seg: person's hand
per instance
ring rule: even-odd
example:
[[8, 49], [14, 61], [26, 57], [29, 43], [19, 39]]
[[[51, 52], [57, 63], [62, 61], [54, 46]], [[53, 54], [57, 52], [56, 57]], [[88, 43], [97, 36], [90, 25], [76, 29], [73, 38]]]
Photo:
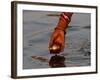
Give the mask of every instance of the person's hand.
[[53, 33], [50, 40], [49, 47], [49, 51], [51, 47], [52, 49], [53, 44], [54, 46], [56, 42], [57, 44], [57, 46], [60, 47], [60, 50], [56, 51], [53, 53], [51, 52], [53, 51], [50, 52], [51, 54], [56, 54], [62, 52], [64, 50], [65, 44], [65, 36], [64, 31], [60, 30], [58, 30], [56, 29]]
[[65, 34], [66, 32], [65, 31], [68, 26], [69, 22], [70, 24], [71, 18], [71, 17], [73, 13], [66, 12], [62, 12], [60, 15], [59, 21], [55, 29], [55, 30], [52, 35], [50, 41], [49, 46], [49, 50], [51, 54], [57, 54], [63, 51], [65, 46]]

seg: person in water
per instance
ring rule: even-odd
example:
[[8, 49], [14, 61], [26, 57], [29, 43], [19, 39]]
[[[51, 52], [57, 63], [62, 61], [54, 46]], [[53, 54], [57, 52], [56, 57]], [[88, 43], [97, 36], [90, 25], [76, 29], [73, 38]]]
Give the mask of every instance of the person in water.
[[62, 12], [60, 15], [59, 21], [55, 29], [54, 28], [54, 33], [53, 31], [52, 35], [50, 39], [49, 46], [49, 50], [51, 54], [57, 54], [64, 51], [65, 45], [65, 41], [66, 29], [68, 28], [68, 24], [71, 22], [71, 18], [73, 14], [74, 13], [68, 12]]

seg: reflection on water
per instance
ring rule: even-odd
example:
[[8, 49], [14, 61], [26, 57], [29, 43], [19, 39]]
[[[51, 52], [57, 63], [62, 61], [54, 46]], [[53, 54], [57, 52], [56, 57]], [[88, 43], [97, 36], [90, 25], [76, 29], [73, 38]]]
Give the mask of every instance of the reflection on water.
[[51, 57], [49, 62], [49, 66], [53, 68], [62, 67], [66, 67], [65, 62], [65, 57], [64, 56], [56, 55]]
[[[92, 23], [90, 19], [91, 15], [86, 13], [85, 14], [81, 13], [75, 13], [71, 21], [71, 24], [67, 30], [67, 35], [65, 36], [66, 44], [65, 42], [64, 56], [52, 56], [50, 60], [50, 56], [51, 56], [48, 50], [49, 43], [50, 37], [54, 29], [57, 25], [59, 18], [60, 17], [50, 17], [46, 15], [49, 14], [55, 14], [59, 12], [55, 12], [47, 11], [49, 12], [43, 11], [45, 12], [38, 11], [34, 11], [27, 10], [23, 11], [23, 69], [34, 69], [41, 68], [58, 67], [66, 67], [64, 66], [71, 67], [82, 66], [86, 66], [90, 65], [91, 61], [91, 55], [90, 50], [91, 46], [91, 37], [90, 39], [91, 33], [91, 26], [87, 26]], [[83, 54], [87, 55], [89, 56], [84, 56]], [[64, 58], [65, 57], [66, 58], [64, 63]], [[49, 61], [49, 66], [48, 64]], [[90, 55], [88, 55], [89, 53]], [[30, 57], [31, 56], [33, 57]]]

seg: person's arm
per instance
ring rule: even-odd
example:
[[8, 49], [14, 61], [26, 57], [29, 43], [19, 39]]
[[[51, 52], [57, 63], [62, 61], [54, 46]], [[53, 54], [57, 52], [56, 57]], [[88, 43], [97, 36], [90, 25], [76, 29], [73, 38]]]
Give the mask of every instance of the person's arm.
[[60, 16], [60, 17], [57, 27], [54, 29], [58, 29], [61, 30], [65, 32], [66, 28], [67, 28], [69, 23], [70, 23], [71, 19], [73, 13], [67, 12], [62, 12]]
[[[49, 45], [49, 49], [51, 54], [55, 54], [59, 53], [64, 50], [65, 42], [65, 36], [66, 30], [68, 27], [69, 22], [70, 24], [71, 18], [73, 13], [67, 12], [62, 12], [60, 15], [59, 21], [51, 37]], [[54, 45], [56, 46], [58, 47], [54, 47]], [[58, 48], [57, 50], [55, 49]], [[54, 49], [54, 50], [53, 51], [53, 49]]]

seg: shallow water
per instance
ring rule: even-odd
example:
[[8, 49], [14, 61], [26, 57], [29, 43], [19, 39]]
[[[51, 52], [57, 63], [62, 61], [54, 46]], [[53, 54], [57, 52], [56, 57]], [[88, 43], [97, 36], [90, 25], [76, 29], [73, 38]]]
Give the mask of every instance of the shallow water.
[[[27, 69], [44, 68], [49, 68], [49, 66], [47, 62], [42, 62], [39, 60], [31, 57], [31, 56], [35, 56], [40, 57], [44, 59], [45, 58], [49, 61], [51, 57], [50, 52], [49, 54], [48, 46], [51, 34], [52, 34], [53, 30], [57, 24], [59, 17], [48, 17], [44, 15], [49, 13], [50, 12], [43, 13], [37, 17], [35, 16], [36, 19], [32, 19], [32, 16], [33, 15], [37, 14], [36, 13], [34, 14], [30, 12], [27, 13], [23, 13], [25, 14], [23, 15], [27, 17], [24, 17], [24, 33], [23, 37], [24, 41], [23, 50], [23, 69]], [[64, 53], [66, 59], [65, 62], [66, 62], [65, 64], [70, 67], [75, 66], [74, 64], [77, 64], [77, 66], [87, 66], [90, 65], [90, 55], [88, 55], [88, 57], [83, 54], [87, 53], [88, 52], [84, 50], [87, 49], [88, 49], [89, 52], [90, 50], [90, 28], [84, 28], [83, 26], [77, 27], [72, 26], [72, 27], [67, 30], [67, 33], [65, 39], [66, 37], [65, 49], [63, 53]], [[67, 61], [73, 62], [71, 64], [67, 63]], [[32, 15], [30, 16], [27, 14], [29, 14]]]

